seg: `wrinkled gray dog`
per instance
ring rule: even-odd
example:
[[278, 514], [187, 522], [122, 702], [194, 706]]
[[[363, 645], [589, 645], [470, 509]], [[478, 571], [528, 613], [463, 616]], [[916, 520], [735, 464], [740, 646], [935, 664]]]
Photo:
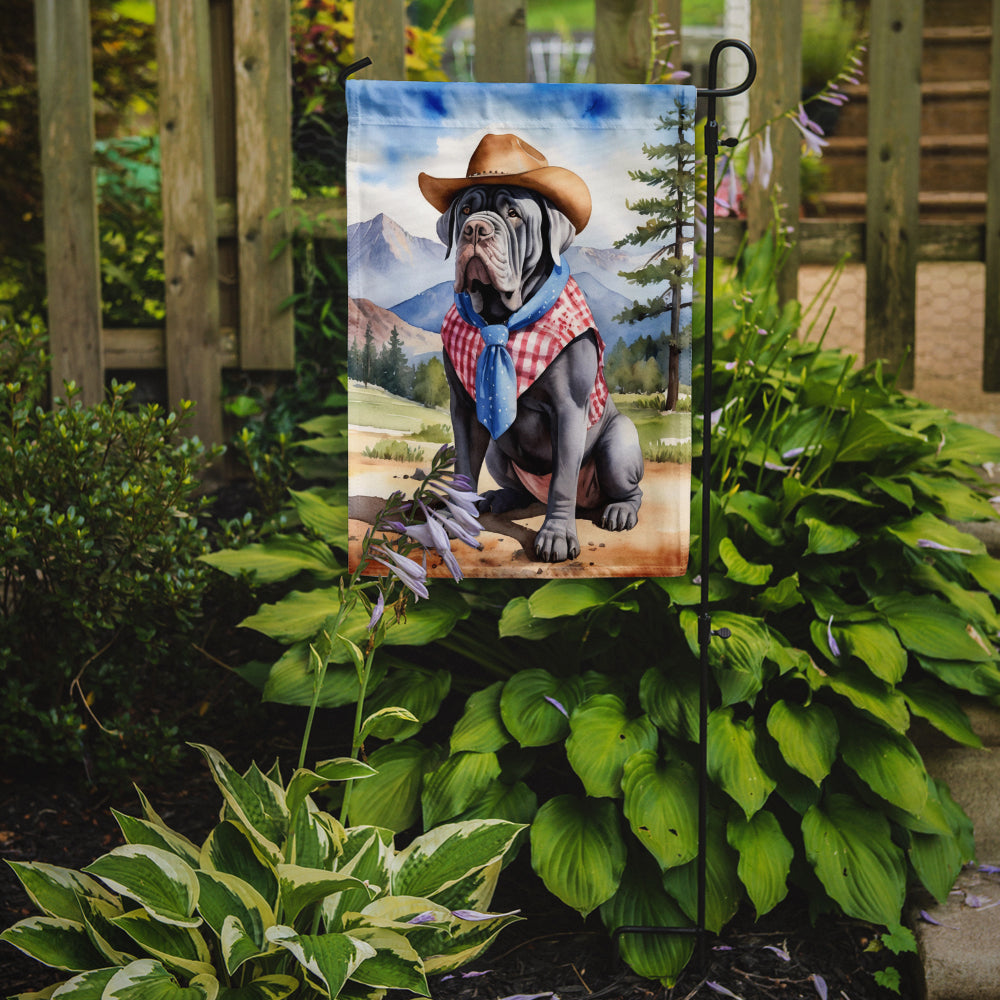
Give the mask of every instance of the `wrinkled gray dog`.
[[[546, 504], [546, 516], [534, 542], [537, 558], [552, 563], [576, 558], [580, 551], [575, 522], [577, 508], [596, 511], [599, 524], [611, 531], [629, 530], [636, 525], [642, 496], [643, 459], [635, 426], [616, 409], [603, 378], [603, 345], [585, 298], [560, 258], [590, 217], [590, 194], [581, 178], [564, 168], [549, 166], [543, 155], [514, 135], [487, 135], [474, 153], [465, 178], [440, 179], [420, 174], [422, 194], [442, 212], [436, 231], [450, 253], [454, 251], [456, 301], [442, 327], [444, 362], [450, 387], [457, 470], [477, 483], [484, 460], [499, 489], [486, 492], [480, 507], [483, 512], [501, 513], [525, 507], [537, 498]], [[498, 330], [517, 377], [517, 395], [496, 423], [477, 413], [476, 393], [486, 393], [475, 369], [487, 332]]]

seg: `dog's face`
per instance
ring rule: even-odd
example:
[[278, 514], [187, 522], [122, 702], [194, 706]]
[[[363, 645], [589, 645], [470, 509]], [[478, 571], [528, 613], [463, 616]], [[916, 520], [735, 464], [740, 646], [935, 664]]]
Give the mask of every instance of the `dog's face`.
[[556, 259], [571, 245], [576, 232], [567, 217], [544, 196], [521, 187], [496, 185], [478, 185], [461, 190], [438, 222], [437, 233], [450, 252], [455, 249], [455, 291], [468, 293], [477, 312], [489, 319], [503, 318], [519, 308], [548, 276]]

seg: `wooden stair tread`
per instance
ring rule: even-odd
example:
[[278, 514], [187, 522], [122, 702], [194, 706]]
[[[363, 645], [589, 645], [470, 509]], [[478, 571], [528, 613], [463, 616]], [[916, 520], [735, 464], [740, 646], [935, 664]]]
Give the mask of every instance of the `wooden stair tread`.
[[[984, 134], [959, 134], [954, 135], [921, 135], [920, 140], [920, 148], [922, 153], [932, 152], [937, 153], [959, 152], [986, 153], [988, 149], [988, 137]], [[828, 144], [824, 151], [824, 155], [836, 155], [843, 156], [866, 153], [869, 143], [867, 136], [845, 136], [831, 135], [827, 140]]]
[[972, 42], [987, 41], [992, 38], [992, 30], [990, 25], [974, 25], [972, 26], [943, 26], [925, 27], [923, 33], [924, 41], [941, 42]]
[[[933, 99], [989, 97], [990, 89], [990, 80], [972, 80], [970, 81], [934, 81], [921, 83], [921, 92], [924, 99]], [[844, 92], [851, 101], [868, 101], [870, 88], [868, 83], [855, 84], [844, 88]]]
[[[978, 207], [985, 208], [987, 200], [986, 192], [970, 191], [949, 192], [933, 191], [920, 191], [919, 196], [920, 207], [934, 207], [938, 208], [953, 207]], [[817, 196], [817, 200], [825, 204], [847, 207], [863, 207], [867, 201], [866, 192], [826, 192]]]

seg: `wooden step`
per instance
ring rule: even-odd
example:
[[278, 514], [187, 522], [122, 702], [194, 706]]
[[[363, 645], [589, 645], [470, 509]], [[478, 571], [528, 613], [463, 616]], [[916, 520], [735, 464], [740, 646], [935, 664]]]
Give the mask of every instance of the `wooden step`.
[[[988, 144], [986, 135], [922, 136], [920, 140], [920, 188], [929, 191], [986, 191], [988, 176]], [[831, 188], [835, 191], [863, 191], [866, 185], [868, 144], [866, 136], [831, 136], [824, 151], [824, 158], [828, 163]]]
[[955, 26], [942, 26], [926, 28], [923, 34], [923, 52], [921, 66], [921, 78], [926, 83], [962, 80], [988, 80], [990, 75], [990, 51], [992, 32], [990, 25], [976, 25], [967, 27]]
[[[963, 134], [986, 133], [988, 129], [989, 101], [989, 80], [935, 81], [922, 84], [921, 135], [946, 135], [960, 130]], [[839, 136], [867, 135], [869, 86], [864, 83], [846, 89], [850, 101], [842, 108], [835, 134]]]
[[991, 21], [991, 0], [924, 0], [924, 28], [953, 25], [957, 22], [966, 25], [989, 25]]
[[[941, 220], [973, 222], [981, 223], [985, 217], [986, 201], [986, 192], [919, 192], [919, 213], [922, 220]], [[848, 219], [865, 220], [867, 199], [863, 191], [849, 192], [831, 192], [817, 196], [815, 200], [826, 217]]]

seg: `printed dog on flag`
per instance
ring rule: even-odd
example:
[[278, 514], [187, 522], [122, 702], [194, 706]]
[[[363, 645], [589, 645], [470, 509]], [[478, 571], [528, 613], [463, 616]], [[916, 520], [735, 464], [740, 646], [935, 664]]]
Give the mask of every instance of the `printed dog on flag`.
[[604, 346], [589, 306], [561, 256], [589, 221], [592, 201], [586, 183], [569, 169], [550, 165], [540, 152], [515, 135], [485, 135], [471, 157], [465, 178], [436, 178], [422, 172], [418, 179], [422, 194], [441, 214], [436, 233], [455, 258], [455, 300], [442, 325], [444, 363], [450, 387], [457, 470], [477, 484], [484, 460], [500, 489], [486, 492], [480, 509], [498, 514], [523, 507], [536, 498], [546, 504], [546, 515], [535, 541], [536, 556], [546, 562], [574, 560], [580, 553], [575, 524], [577, 508], [595, 512], [600, 525], [615, 532], [635, 527], [642, 498], [643, 457], [634, 424], [616, 409], [603, 375]]

